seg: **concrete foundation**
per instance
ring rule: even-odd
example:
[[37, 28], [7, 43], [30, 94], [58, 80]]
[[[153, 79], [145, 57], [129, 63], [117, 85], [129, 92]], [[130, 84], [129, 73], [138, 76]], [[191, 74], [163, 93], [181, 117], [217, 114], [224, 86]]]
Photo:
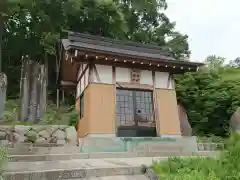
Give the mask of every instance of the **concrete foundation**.
[[91, 137], [80, 138], [79, 140], [80, 150], [82, 152], [148, 152], [171, 151], [185, 151], [194, 152], [198, 151], [196, 137], [179, 137], [175, 138], [171, 137], [158, 137], [150, 138], [152, 137], [143, 138], [139, 138], [131, 137], [127, 138], [109, 137], [93, 137], [89, 136]]

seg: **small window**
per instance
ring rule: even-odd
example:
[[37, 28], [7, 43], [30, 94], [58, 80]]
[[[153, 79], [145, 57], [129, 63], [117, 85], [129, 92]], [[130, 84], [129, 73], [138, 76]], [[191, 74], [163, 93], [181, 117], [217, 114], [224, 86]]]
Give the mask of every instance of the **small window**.
[[80, 97], [80, 119], [83, 118], [84, 114], [84, 95], [83, 93]]

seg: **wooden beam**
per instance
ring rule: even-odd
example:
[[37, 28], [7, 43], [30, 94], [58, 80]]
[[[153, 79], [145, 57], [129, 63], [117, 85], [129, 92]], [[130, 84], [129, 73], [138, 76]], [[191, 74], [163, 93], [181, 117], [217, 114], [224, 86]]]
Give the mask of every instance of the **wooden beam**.
[[156, 85], [156, 78], [155, 71], [152, 71], [152, 75], [153, 87], [153, 105], [154, 111], [153, 109], [154, 115], [155, 124], [156, 128], [157, 136], [160, 136], [159, 131], [160, 133], [160, 123], [159, 125], [160, 121], [159, 112], [157, 100]]
[[114, 112], [114, 116], [115, 114], [114, 119], [114, 126], [115, 134], [117, 137], [118, 127], [120, 124], [119, 120], [118, 122], [117, 119], [117, 115], [116, 117], [117, 112], [116, 108], [117, 106], [117, 102], [116, 98], [117, 92], [115, 91], [117, 91], [116, 76], [116, 68], [114, 64], [112, 66], [112, 83], [114, 86], [114, 91], [113, 96], [114, 94], [114, 107], [115, 105]]
[[[94, 61], [95, 64], [106, 65], [112, 66], [115, 65], [117, 67], [121, 67], [135, 69], [147, 70], [151, 71], [170, 72], [174, 74], [182, 74], [187, 71], [186, 70], [186, 69], [177, 68], [173, 68], [170, 66], [164, 67], [166, 66], [159, 66], [152, 64], [150, 67], [149, 64], [144, 64], [136, 63], [134, 64], [129, 62], [119, 61], [115, 62], [110, 60], [99, 60], [99, 59]], [[195, 69], [191, 69], [192, 72]], [[189, 70], [188, 72], [190, 72]]]
[[84, 75], [89, 66], [88, 63], [85, 68], [78, 79], [77, 80], [78, 83]]
[[157, 59], [146, 57], [141, 57], [133, 55], [129, 55], [117, 53], [103, 52], [98, 50], [86, 49], [82, 49], [78, 50], [81, 51], [81, 54], [86, 54], [90, 57], [94, 57], [98, 56], [100, 60], [100, 57], [104, 58], [106, 57], [109, 59], [126, 60], [132, 61], [134, 61], [137, 63], [141, 61], [142, 62], [144, 62], [144, 64], [148, 63], [152, 63], [152, 65], [156, 65], [165, 66], [166, 64], [171, 67], [175, 66], [179, 68], [183, 67], [184, 69], [187, 68], [195, 69], [196, 72], [198, 66], [202, 66], [203, 65], [202, 63], [183, 61], [173, 60], [161, 59]]
[[86, 80], [87, 76], [86, 71], [83, 76], [84, 82], [83, 81], [84, 86], [83, 88], [84, 90], [87, 84]]
[[97, 81], [100, 82], [101, 82], [100, 77], [95, 64], [93, 64], [93, 68], [94, 72], [96, 75]]
[[78, 64], [77, 69], [76, 78], [78, 83], [78, 77], [79, 71], [81, 68], [81, 64]]
[[153, 86], [151, 85], [139, 84], [135, 84], [127, 82], [116, 82], [117, 87], [132, 89], [136, 89], [147, 90], [153, 90]]

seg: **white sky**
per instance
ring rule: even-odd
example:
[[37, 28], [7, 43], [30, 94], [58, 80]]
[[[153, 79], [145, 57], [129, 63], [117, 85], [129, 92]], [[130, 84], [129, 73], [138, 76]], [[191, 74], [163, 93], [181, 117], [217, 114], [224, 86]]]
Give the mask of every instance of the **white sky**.
[[191, 53], [191, 61], [202, 61], [209, 55], [216, 54], [214, 55], [222, 56], [230, 60], [240, 56], [240, 0], [167, 0], [168, 4], [168, 8], [166, 12], [171, 21], [175, 21], [177, 30], [188, 35]]

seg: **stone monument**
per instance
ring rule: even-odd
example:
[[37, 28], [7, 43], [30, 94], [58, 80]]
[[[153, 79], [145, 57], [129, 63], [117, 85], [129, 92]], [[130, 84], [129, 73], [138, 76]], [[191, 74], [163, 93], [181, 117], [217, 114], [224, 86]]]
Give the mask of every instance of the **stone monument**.
[[4, 110], [6, 97], [7, 83], [7, 78], [6, 74], [2, 73], [0, 73], [0, 120], [2, 120], [4, 115]]

